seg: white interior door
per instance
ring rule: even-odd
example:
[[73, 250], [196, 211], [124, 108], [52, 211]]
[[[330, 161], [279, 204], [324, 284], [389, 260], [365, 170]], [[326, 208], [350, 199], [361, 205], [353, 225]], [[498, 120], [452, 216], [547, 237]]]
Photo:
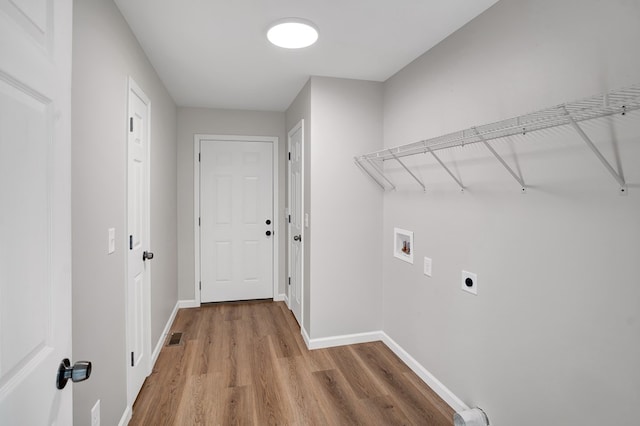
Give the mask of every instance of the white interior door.
[[56, 373], [62, 358], [71, 358], [71, 279], [70, 126], [72, 1], [68, 0], [33, 1], [1, 0], [0, 8], [0, 425], [72, 425], [72, 386], [59, 390], [56, 386]]
[[274, 248], [273, 181], [273, 142], [200, 140], [200, 253], [201, 303], [225, 301], [273, 298], [273, 252]]
[[129, 116], [128, 129], [128, 219], [127, 296], [127, 321], [128, 355], [127, 359], [128, 403], [132, 405], [145, 379], [149, 375], [150, 351], [150, 259], [145, 259], [149, 254], [150, 241], [149, 210], [149, 178], [150, 100], [131, 78], [129, 82], [128, 105]]
[[304, 124], [302, 120], [288, 133], [290, 159], [289, 157], [289, 207], [290, 211], [289, 222], [289, 290], [288, 295], [290, 307], [299, 324], [302, 325], [302, 285], [303, 277], [302, 273], [303, 249], [303, 171], [303, 146]]

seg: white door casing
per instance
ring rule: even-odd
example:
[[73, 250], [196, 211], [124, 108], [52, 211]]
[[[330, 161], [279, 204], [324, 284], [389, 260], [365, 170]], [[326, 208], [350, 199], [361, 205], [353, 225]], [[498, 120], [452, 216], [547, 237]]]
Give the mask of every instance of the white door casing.
[[195, 135], [194, 140], [194, 196], [195, 276], [196, 304], [219, 301], [271, 298], [277, 296], [278, 268], [277, 250], [279, 238], [278, 220], [274, 208], [278, 195], [277, 160], [278, 138], [255, 136]]
[[150, 250], [150, 166], [149, 162], [150, 144], [150, 100], [133, 79], [129, 78], [128, 98], [127, 147], [128, 156], [127, 195], [128, 228], [126, 245], [127, 261], [127, 315], [126, 319], [127, 329], [127, 400], [129, 407], [133, 404], [145, 379], [150, 373], [151, 345], [150, 338], [150, 260], [143, 261], [143, 253]]
[[72, 387], [69, 383], [62, 391], [56, 388], [56, 372], [62, 359], [71, 357], [71, 143], [70, 126], [72, 1], [56, 0], [32, 2], [2, 0], [0, 4], [0, 198], [2, 205], [0, 209], [0, 425], [72, 425]]
[[288, 253], [289, 275], [288, 296], [290, 308], [298, 322], [302, 326], [303, 261], [304, 241], [303, 211], [304, 207], [303, 198], [303, 172], [304, 150], [304, 120], [300, 120], [288, 133], [289, 156], [288, 167], [288, 202], [289, 208]]

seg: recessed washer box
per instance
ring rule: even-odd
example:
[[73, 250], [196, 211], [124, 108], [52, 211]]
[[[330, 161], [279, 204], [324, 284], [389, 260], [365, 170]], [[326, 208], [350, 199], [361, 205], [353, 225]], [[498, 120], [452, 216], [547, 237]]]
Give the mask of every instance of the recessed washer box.
[[413, 264], [413, 254], [414, 250], [413, 239], [413, 232], [398, 228], [394, 228], [394, 256], [397, 258], [409, 263]]
[[461, 285], [463, 290], [477, 296], [478, 286], [478, 279], [477, 274], [462, 270], [462, 281]]

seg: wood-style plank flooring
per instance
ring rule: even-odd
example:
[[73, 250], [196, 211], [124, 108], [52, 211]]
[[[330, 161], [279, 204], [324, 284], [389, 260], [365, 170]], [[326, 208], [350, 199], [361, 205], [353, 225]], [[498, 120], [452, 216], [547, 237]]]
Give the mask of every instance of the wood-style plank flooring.
[[200, 308], [179, 310], [171, 332], [184, 332], [181, 345], [163, 347], [152, 374], [147, 378], [133, 408], [132, 425], [415, 425], [452, 426], [453, 411], [381, 342], [369, 343], [308, 351], [302, 339], [297, 322], [284, 303], [271, 301], [204, 305]]

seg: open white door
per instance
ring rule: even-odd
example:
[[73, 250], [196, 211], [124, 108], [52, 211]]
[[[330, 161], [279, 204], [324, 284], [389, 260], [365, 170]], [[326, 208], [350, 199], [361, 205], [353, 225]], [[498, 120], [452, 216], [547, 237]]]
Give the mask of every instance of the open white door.
[[47, 1], [0, 1], [0, 346], [0, 425], [72, 425], [72, 390], [70, 385], [58, 390], [56, 380], [59, 365], [64, 358], [71, 358], [71, 229], [70, 124], [72, 0], [51, 0]]
[[289, 149], [289, 160], [288, 193], [290, 214], [289, 219], [289, 288], [288, 295], [290, 308], [298, 322], [302, 327], [302, 291], [303, 271], [302, 266], [303, 258], [303, 179], [304, 121], [302, 120], [288, 132]]
[[274, 241], [275, 219], [273, 209], [273, 162], [274, 140], [208, 140], [202, 139], [200, 143], [200, 248], [201, 303], [211, 302], [274, 298]]
[[128, 362], [127, 379], [128, 384], [127, 397], [128, 405], [132, 406], [146, 378], [150, 373], [150, 263], [153, 253], [149, 252], [150, 242], [150, 215], [149, 200], [150, 184], [149, 180], [150, 100], [136, 83], [130, 77], [128, 97], [128, 174], [127, 178], [128, 196], [127, 299], [127, 320]]

